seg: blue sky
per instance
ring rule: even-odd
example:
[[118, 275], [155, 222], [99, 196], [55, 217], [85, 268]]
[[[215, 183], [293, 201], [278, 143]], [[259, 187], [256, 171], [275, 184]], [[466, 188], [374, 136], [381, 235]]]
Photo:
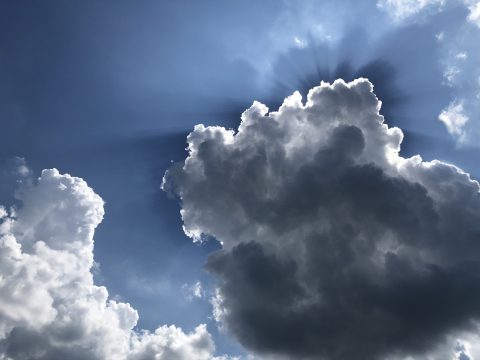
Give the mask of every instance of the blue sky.
[[[213, 335], [218, 354], [242, 355], [248, 352], [228, 332], [222, 332], [213, 318], [210, 299], [215, 293], [216, 279], [204, 269], [207, 256], [222, 246], [212, 237], [198, 245], [183, 233], [179, 202], [160, 189], [164, 172], [174, 163], [186, 158], [186, 137], [196, 124], [215, 125], [236, 129], [242, 114], [256, 99], [275, 111], [285, 97], [298, 90], [305, 96], [312, 87], [341, 78], [348, 82], [360, 77], [369, 78], [382, 105], [387, 125], [401, 127], [405, 136], [401, 152], [405, 158], [420, 153], [425, 160], [436, 159], [459, 166], [478, 180], [480, 176], [479, 150], [480, 100], [480, 5], [468, 0], [384, 1], [264, 1], [50, 1], [2, 2], [0, 14], [0, 164], [0, 203], [9, 206], [16, 202], [13, 196], [19, 175], [18, 164], [26, 164], [30, 172], [27, 177], [37, 178], [42, 169], [57, 168], [61, 172], [83, 178], [105, 202], [105, 217], [95, 233], [95, 282], [106, 286], [112, 298], [129, 303], [140, 312], [138, 328], [153, 330], [160, 324], [174, 324], [189, 332], [202, 322]], [[200, 297], [192, 296], [192, 286], [201, 282], [203, 291]]]

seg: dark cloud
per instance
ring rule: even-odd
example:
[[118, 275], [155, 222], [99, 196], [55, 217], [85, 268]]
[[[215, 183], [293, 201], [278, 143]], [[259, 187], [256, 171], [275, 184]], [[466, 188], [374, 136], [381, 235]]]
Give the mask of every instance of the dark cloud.
[[380, 106], [367, 79], [360, 79], [350, 83], [338, 81], [311, 89], [304, 105], [298, 93], [287, 99], [278, 111], [268, 114], [268, 108], [257, 102], [242, 115], [242, 121], [236, 133], [217, 127], [197, 126], [188, 137], [189, 155], [185, 162], [174, 165], [165, 175], [163, 188], [180, 197], [185, 233], [199, 242], [204, 235], [217, 237], [224, 248], [210, 256], [206, 267], [219, 279], [219, 292], [213, 301], [215, 316], [243, 345], [257, 353], [293, 359], [390, 359], [431, 356], [436, 359], [450, 359], [454, 356], [467, 356], [456, 344], [454, 339], [467, 331], [475, 331], [480, 315], [480, 288], [478, 275], [480, 268], [480, 203], [478, 183], [457, 167], [437, 161], [424, 162], [418, 155], [407, 159], [398, 154], [403, 135], [398, 128], [388, 128], [379, 112]]

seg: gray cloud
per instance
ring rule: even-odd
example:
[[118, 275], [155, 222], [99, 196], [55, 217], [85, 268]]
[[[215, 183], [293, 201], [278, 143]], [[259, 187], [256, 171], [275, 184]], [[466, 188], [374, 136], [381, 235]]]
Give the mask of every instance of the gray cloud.
[[470, 347], [480, 315], [480, 286], [478, 275], [480, 268], [480, 211], [479, 184], [457, 167], [437, 161], [425, 162], [418, 156], [406, 159], [398, 155], [403, 135], [399, 128], [388, 128], [379, 112], [381, 103], [375, 96], [369, 80], [359, 79], [349, 83], [338, 80], [332, 84], [324, 83], [310, 91], [305, 105], [297, 92], [286, 100], [278, 111], [269, 113], [265, 106], [256, 102], [243, 115], [238, 131], [198, 125], [188, 137], [189, 157], [182, 163], [175, 164], [165, 175], [162, 187], [180, 198], [185, 233], [196, 241], [202, 241], [203, 236], [213, 236], [223, 244], [223, 249], [211, 255], [206, 266], [218, 278], [219, 291], [213, 302], [215, 316], [243, 345], [259, 354], [281, 356], [291, 359], [395, 359], [404, 357], [446, 359], [465, 356], [476, 353]]
[[453, 16], [446, 22], [436, 21], [440, 26], [441, 31], [436, 34], [436, 38], [439, 44], [440, 53], [438, 57], [443, 71], [443, 83], [451, 92], [453, 97], [439, 113], [438, 119], [445, 125], [446, 129], [460, 145], [471, 145], [476, 144], [480, 135], [477, 122], [480, 112], [479, 100], [480, 96], [480, 75], [478, 47], [478, 41], [480, 34], [480, 2], [476, 0], [416, 0], [412, 1], [398, 0], [378, 0], [377, 6], [388, 13], [398, 24], [413, 22], [424, 21], [434, 14], [454, 14], [458, 12], [462, 14], [460, 18]]

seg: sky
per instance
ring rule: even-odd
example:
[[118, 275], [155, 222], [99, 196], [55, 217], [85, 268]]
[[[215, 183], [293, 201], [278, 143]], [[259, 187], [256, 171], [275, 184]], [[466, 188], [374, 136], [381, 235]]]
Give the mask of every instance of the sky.
[[45, 1], [0, 1], [0, 359], [167, 360], [266, 360], [275, 359], [378, 360], [480, 360], [480, 247], [480, 146], [480, 2], [476, 0], [402, 0], [122, 1]]

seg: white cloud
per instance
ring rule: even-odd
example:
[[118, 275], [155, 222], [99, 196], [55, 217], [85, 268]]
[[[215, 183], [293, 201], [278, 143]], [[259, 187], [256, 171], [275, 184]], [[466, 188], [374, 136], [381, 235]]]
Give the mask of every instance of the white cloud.
[[8, 216], [8, 213], [4, 206], [0, 206], [0, 219], [1, 221], [4, 217]]
[[197, 280], [193, 285], [185, 284], [182, 286], [182, 288], [186, 294], [186, 296], [187, 300], [192, 301], [194, 298], [201, 299], [205, 297], [205, 290], [204, 290], [201, 282]]
[[224, 298], [222, 294], [221, 293], [220, 289], [217, 288], [214, 295], [210, 298], [210, 302], [212, 306], [212, 313], [213, 317], [221, 327], [228, 312], [228, 310], [224, 305]]
[[441, 112], [439, 116], [439, 120], [444, 123], [449, 133], [457, 138], [461, 142], [466, 142], [466, 136], [465, 127], [469, 120], [468, 116], [464, 112], [463, 105], [462, 101], [455, 100], [454, 102], [450, 103], [448, 107]]
[[174, 326], [167, 327], [165, 326], [159, 328], [153, 333], [145, 333], [137, 334], [133, 337], [131, 350], [128, 359], [131, 360], [157, 359], [173, 360], [202, 359], [208, 360], [212, 359], [213, 343], [205, 325], [200, 325], [190, 334], [186, 334], [182, 331]]
[[454, 4], [460, 4], [468, 9], [469, 12], [466, 20], [480, 27], [480, 1], [476, 0], [377, 0], [377, 7], [385, 11], [397, 21], [401, 22], [418, 14], [424, 10], [430, 8], [435, 8], [436, 11], [441, 11], [447, 3]]
[[198, 298], [202, 298], [204, 295], [204, 291], [202, 285], [200, 281], [198, 281], [193, 285], [192, 290], [192, 295]]
[[300, 48], [304, 48], [309, 45], [307, 41], [300, 38], [296, 36], [293, 39], [296, 46]]
[[[431, 9], [437, 12], [452, 7], [464, 7], [468, 14], [464, 21], [454, 21], [446, 26], [447, 30], [441, 32], [436, 35], [439, 45], [440, 55], [439, 60], [442, 67], [445, 80], [444, 85], [449, 86], [452, 90], [454, 98], [462, 99], [461, 104], [453, 99], [449, 106], [441, 111], [439, 118], [445, 123], [450, 134], [461, 144], [474, 144], [480, 137], [480, 128], [476, 120], [480, 114], [480, 104], [477, 99], [480, 92], [480, 87], [476, 80], [480, 74], [480, 54], [478, 47], [480, 36], [480, 2], [475, 0], [381, 0], [376, 4], [401, 23], [408, 19], [414, 20], [422, 18], [417, 16], [423, 9]], [[475, 120], [469, 123], [468, 119]]]
[[480, 92], [480, 86], [477, 80], [480, 75], [480, 54], [478, 51], [478, 44], [480, 37], [480, 28], [471, 26], [467, 24], [463, 24], [456, 32], [450, 35], [451, 39], [450, 43], [444, 42], [441, 48], [442, 53], [441, 62], [444, 68], [444, 76], [446, 80], [446, 85], [452, 89], [454, 99], [451, 102], [448, 107], [441, 112], [440, 119], [446, 124], [449, 131], [461, 144], [475, 144], [480, 138], [480, 130], [478, 121], [480, 114], [480, 104], [477, 96]]
[[14, 163], [14, 170], [16, 174], [17, 175], [22, 178], [29, 177], [33, 174], [31, 170], [28, 166], [26, 162], [25, 158], [16, 156], [13, 161]]
[[126, 360], [141, 359], [171, 360], [212, 359], [215, 348], [211, 337], [203, 324], [188, 334], [174, 326], [161, 326], [154, 332], [134, 330], [138, 317], [137, 311], [128, 304], [111, 300], [105, 287], [94, 285], [92, 273], [93, 259], [93, 235], [104, 214], [103, 201], [82, 179], [60, 174], [56, 169], [43, 171], [41, 176], [35, 184], [23, 184], [17, 195], [23, 205], [14, 216], [1, 207], [0, 213], [0, 358], [17, 360], [24, 359], [83, 359]]
[[473, 2], [469, 7], [469, 14], [467, 18], [469, 21], [480, 27], [480, 1], [478, 2]]
[[389, 13], [392, 17], [398, 21], [402, 21], [412, 16], [417, 14], [421, 11], [430, 6], [437, 5], [441, 5], [440, 6], [445, 4], [445, 0], [379, 0], [376, 5], [381, 9]]

